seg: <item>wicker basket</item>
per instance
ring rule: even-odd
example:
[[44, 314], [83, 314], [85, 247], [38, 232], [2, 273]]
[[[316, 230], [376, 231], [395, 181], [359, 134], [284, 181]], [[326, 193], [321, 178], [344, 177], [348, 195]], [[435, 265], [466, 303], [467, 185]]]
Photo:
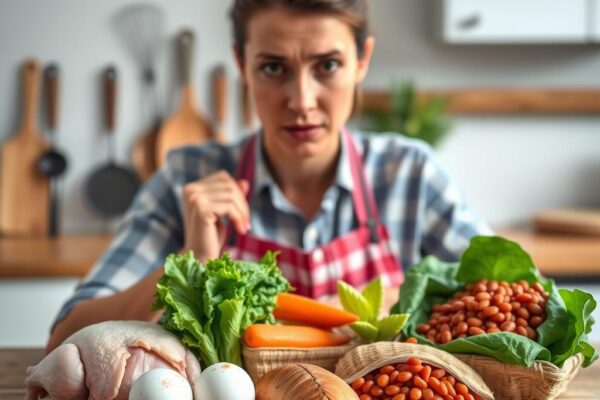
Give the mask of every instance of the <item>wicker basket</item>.
[[493, 392], [497, 400], [552, 400], [562, 393], [581, 367], [584, 358], [579, 354], [567, 359], [561, 368], [545, 361], [536, 361], [530, 368], [512, 364], [504, 364], [491, 357], [465, 354], [455, 354], [455, 356], [477, 371]]
[[489, 400], [494, 399], [494, 395], [481, 377], [470, 367], [449, 353], [426, 345], [410, 344], [398, 342], [378, 342], [370, 344], [359, 346], [343, 356], [338, 362], [334, 372], [349, 384], [358, 378], [364, 376], [370, 372], [385, 365], [406, 361], [410, 357], [417, 357], [430, 364], [445, 370], [468, 386], [471, 390], [479, 395], [482, 399]]
[[242, 353], [245, 369], [255, 383], [266, 373], [275, 368], [292, 363], [300, 363], [316, 365], [333, 372], [338, 359], [358, 345], [354, 341], [346, 345], [316, 348], [250, 348], [244, 345]]

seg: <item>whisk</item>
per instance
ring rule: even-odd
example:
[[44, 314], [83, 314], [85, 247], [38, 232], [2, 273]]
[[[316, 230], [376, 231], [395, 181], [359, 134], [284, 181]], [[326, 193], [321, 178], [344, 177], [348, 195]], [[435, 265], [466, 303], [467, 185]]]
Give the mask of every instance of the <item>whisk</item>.
[[156, 121], [160, 119], [160, 108], [156, 91], [155, 65], [164, 34], [164, 25], [163, 14], [160, 8], [152, 3], [138, 3], [127, 6], [117, 12], [114, 20], [117, 33], [123, 42], [127, 50], [131, 53], [135, 60], [142, 69], [141, 77], [144, 84], [144, 98], [148, 101], [150, 113]]

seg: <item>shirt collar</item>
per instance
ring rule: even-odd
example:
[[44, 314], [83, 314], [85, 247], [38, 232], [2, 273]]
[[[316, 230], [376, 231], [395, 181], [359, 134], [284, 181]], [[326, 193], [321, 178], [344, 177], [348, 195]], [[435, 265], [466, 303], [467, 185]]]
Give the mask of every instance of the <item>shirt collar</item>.
[[[253, 195], [260, 193], [267, 187], [275, 187], [276, 184], [267, 166], [262, 149], [262, 132], [258, 132], [254, 149], [255, 153], [255, 165], [253, 191]], [[336, 178], [334, 185], [351, 192], [353, 189], [353, 182], [351, 173], [350, 160], [348, 154], [348, 146], [342, 134], [340, 158], [337, 167]]]

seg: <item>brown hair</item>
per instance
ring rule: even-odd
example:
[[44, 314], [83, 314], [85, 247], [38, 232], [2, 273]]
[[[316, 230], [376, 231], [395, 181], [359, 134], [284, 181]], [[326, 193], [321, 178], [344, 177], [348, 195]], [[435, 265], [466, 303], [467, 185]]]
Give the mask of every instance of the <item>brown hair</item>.
[[240, 57], [244, 58], [244, 48], [247, 38], [247, 24], [251, 16], [256, 12], [280, 6], [296, 11], [307, 13], [323, 13], [337, 16], [349, 24], [354, 34], [359, 58], [363, 57], [364, 49], [364, 43], [369, 34], [368, 23], [368, 19], [367, 0], [235, 0], [231, 9], [230, 14], [233, 26], [234, 45]]

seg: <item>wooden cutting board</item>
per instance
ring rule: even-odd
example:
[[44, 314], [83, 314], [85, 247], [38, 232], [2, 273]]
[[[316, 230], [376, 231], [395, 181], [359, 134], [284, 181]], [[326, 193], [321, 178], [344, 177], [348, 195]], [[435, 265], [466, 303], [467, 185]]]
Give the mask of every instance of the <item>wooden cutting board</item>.
[[543, 211], [536, 214], [533, 219], [533, 224], [537, 230], [553, 232], [592, 235], [600, 235], [600, 208], [598, 209], [555, 209]]
[[42, 175], [38, 168], [37, 163], [41, 155], [49, 148], [49, 144], [40, 136], [38, 124], [38, 111], [41, 70], [39, 63], [33, 59], [25, 61], [21, 68], [22, 79], [23, 117], [20, 130], [5, 142], [0, 151], [0, 233], [7, 236], [44, 236], [48, 233], [49, 211], [49, 179]]
[[167, 153], [174, 148], [190, 144], [199, 144], [206, 140], [214, 138], [214, 134], [210, 123], [197, 107], [195, 103], [195, 93], [191, 81], [191, 76], [193, 53], [193, 49], [195, 41], [193, 32], [190, 30], [183, 30], [177, 38], [180, 54], [182, 86], [181, 90], [182, 94], [182, 100], [179, 109], [170, 117], [166, 120], [157, 135], [156, 142], [156, 163], [157, 167], [162, 166], [166, 160]]

